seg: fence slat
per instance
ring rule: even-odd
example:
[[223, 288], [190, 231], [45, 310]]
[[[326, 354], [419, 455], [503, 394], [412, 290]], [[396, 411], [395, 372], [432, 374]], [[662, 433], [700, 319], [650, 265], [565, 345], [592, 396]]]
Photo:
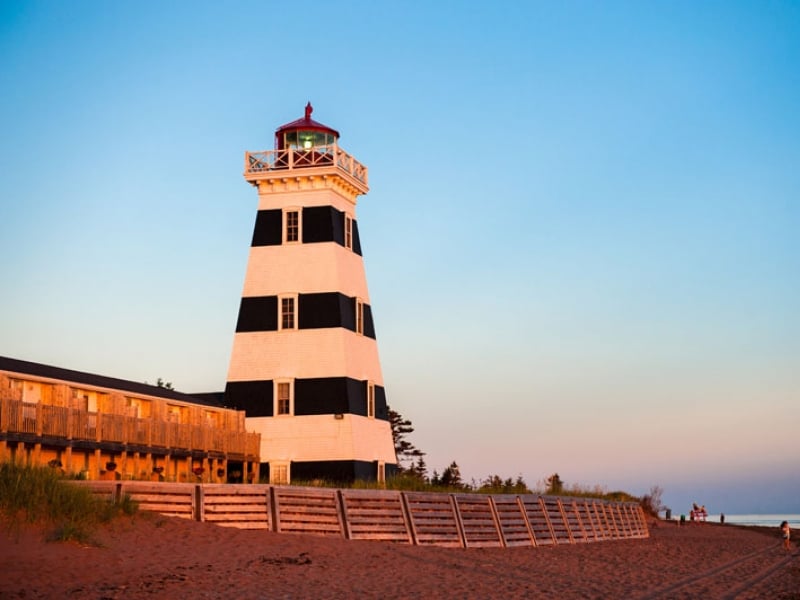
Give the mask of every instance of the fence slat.
[[490, 495], [472, 494], [458, 494], [453, 496], [457, 514], [463, 535], [465, 547], [503, 547], [503, 539], [493, 510]]
[[274, 500], [276, 524], [274, 530], [280, 532], [311, 533], [344, 537], [344, 529], [341, 517], [337, 489], [324, 489], [276, 486], [272, 488]]
[[400, 491], [358, 490], [342, 490], [341, 495], [344, 513], [344, 520], [348, 539], [362, 539], [392, 541], [403, 543], [412, 543], [411, 529], [403, 507]]
[[201, 520], [212, 522], [218, 525], [240, 528], [272, 530], [269, 485], [250, 485], [206, 484], [199, 487], [203, 490], [203, 510], [200, 516]]
[[438, 493], [409, 492], [404, 494], [415, 543], [417, 545], [431, 545], [451, 547], [459, 547], [464, 546], [453, 504], [450, 495]]

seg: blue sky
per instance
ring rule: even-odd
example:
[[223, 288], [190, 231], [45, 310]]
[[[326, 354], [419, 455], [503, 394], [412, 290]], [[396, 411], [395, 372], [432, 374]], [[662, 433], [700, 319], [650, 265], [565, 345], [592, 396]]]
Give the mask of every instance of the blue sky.
[[256, 208], [256, 192], [242, 180], [243, 152], [272, 148], [275, 127], [299, 117], [307, 100], [315, 104], [314, 118], [341, 131], [341, 145], [369, 167], [371, 191], [358, 204], [358, 218], [389, 403], [416, 425], [412, 439], [438, 471], [455, 459], [467, 478], [522, 475], [531, 486], [557, 471], [566, 483], [643, 493], [658, 484], [676, 514], [698, 500], [714, 512], [800, 512], [800, 68], [800, 6], [790, 2], [437, 2], [308, 2], [240, 3], [3, 2], [0, 11], [0, 354], [138, 381], [165, 379], [186, 392], [223, 389]]

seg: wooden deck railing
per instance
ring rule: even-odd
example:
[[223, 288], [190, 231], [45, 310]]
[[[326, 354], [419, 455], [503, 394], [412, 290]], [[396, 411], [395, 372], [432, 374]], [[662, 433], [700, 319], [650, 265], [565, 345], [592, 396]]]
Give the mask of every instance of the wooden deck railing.
[[[462, 547], [493, 547], [540, 546], [648, 538], [649, 534], [642, 509], [637, 503], [610, 502], [597, 499], [547, 496], [534, 494], [511, 495], [454, 494], [376, 490], [359, 490], [268, 485], [164, 483], [132, 481], [104, 482], [73, 482], [87, 486], [97, 495], [118, 499], [127, 494], [145, 510], [233, 527], [265, 529], [280, 533], [305, 533], [353, 539], [390, 541], [415, 545]], [[597, 520], [594, 515], [613, 515], [613, 527], [606, 521]]]
[[3, 399], [0, 403], [0, 433], [26, 434], [32, 436], [87, 441], [142, 445], [156, 447], [209, 451], [248, 456], [259, 456], [260, 434], [239, 431], [226, 431], [215, 427], [186, 424], [120, 415], [86, 411], [78, 409]]

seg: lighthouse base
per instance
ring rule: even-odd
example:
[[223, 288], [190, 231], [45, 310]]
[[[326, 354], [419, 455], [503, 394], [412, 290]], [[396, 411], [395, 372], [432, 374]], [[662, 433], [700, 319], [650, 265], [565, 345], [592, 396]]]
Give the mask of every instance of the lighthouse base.
[[261, 447], [260, 451], [261, 467], [260, 479], [275, 484], [321, 481], [344, 483], [360, 480], [382, 481], [396, 472], [397, 462], [390, 424], [385, 420], [346, 414], [267, 417], [247, 417], [246, 422], [247, 429], [261, 434]]

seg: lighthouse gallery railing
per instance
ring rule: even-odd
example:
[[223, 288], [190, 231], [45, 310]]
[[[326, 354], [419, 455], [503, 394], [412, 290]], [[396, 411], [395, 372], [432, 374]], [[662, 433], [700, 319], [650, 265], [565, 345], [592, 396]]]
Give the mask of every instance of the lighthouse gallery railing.
[[308, 149], [300, 149], [292, 148], [267, 151], [247, 152], [245, 156], [245, 174], [254, 174], [291, 169], [334, 166], [362, 183], [367, 183], [367, 170], [365, 166], [335, 144], [326, 146], [318, 146]]

